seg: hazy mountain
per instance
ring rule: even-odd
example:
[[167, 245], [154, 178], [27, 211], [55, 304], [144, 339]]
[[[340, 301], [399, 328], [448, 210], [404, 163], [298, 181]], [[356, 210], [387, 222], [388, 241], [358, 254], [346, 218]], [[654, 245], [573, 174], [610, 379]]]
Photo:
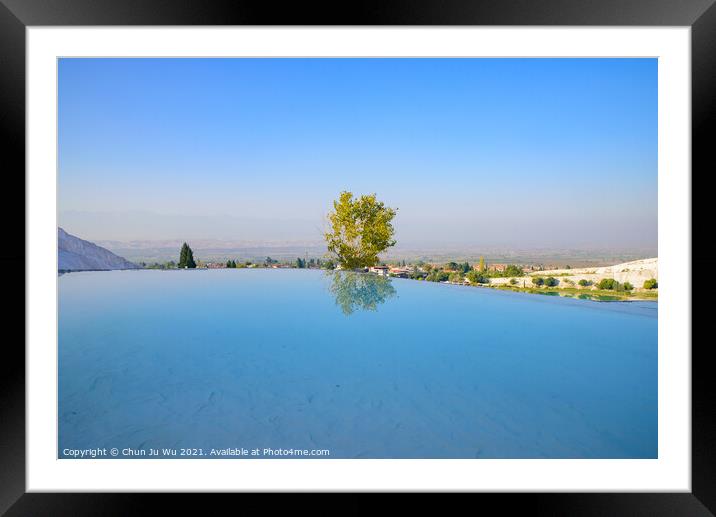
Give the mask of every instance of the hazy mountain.
[[70, 271], [71, 270], [104, 270], [127, 269], [137, 269], [139, 266], [113, 253], [108, 250], [93, 243], [69, 234], [61, 228], [58, 228], [58, 270]]

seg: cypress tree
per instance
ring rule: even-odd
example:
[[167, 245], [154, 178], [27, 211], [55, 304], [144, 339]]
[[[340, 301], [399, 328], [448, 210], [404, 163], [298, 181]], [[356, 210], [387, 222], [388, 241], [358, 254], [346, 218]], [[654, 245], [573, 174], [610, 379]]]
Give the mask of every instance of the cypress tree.
[[183, 244], [180, 251], [180, 256], [179, 261], [177, 267], [179, 268], [183, 268], [187, 266], [187, 260], [189, 247], [188, 247], [187, 243], [183, 243]]
[[186, 265], [187, 268], [196, 268], [196, 264], [194, 260], [193, 253], [193, 252], [189, 246], [187, 246], [187, 250]]

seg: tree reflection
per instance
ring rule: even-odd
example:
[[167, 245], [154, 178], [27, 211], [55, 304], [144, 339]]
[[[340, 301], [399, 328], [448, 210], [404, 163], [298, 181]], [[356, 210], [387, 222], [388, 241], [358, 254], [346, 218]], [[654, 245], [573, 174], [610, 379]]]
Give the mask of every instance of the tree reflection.
[[367, 273], [343, 272], [331, 272], [332, 280], [329, 290], [335, 297], [336, 305], [340, 306], [342, 311], [346, 315], [351, 315], [357, 310], [367, 310], [376, 311], [378, 305], [395, 296], [397, 292], [391, 283], [390, 279]]

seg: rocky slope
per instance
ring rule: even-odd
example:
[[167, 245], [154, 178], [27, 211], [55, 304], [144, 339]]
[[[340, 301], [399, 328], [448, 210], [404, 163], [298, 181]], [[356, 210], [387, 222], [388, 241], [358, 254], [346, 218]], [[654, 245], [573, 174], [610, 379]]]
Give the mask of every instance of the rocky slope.
[[[586, 280], [595, 284], [604, 278], [614, 279], [621, 283], [628, 282], [637, 288], [641, 288], [644, 282], [652, 278], [658, 280], [658, 258], [648, 258], [610, 266], [587, 268], [544, 270], [528, 273], [525, 285], [530, 285], [532, 280], [528, 277], [535, 276], [546, 277], [553, 276], [560, 282], [559, 287], [570, 286], [569, 282], [576, 284], [581, 280]], [[510, 278], [492, 278], [490, 283], [496, 285], [509, 283]]]
[[133, 263], [121, 257], [100, 246], [67, 233], [62, 228], [58, 228], [58, 270], [63, 271], [96, 270], [136, 269], [140, 267]]

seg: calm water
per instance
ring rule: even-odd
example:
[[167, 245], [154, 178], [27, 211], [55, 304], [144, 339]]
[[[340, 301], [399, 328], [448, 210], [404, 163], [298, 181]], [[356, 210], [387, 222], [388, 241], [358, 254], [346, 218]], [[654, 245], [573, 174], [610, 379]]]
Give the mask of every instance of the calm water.
[[653, 302], [605, 303], [361, 275], [302, 270], [236, 270], [82, 272], [59, 277], [59, 457], [65, 449], [111, 448], [144, 450], [169, 448], [234, 449], [329, 449], [333, 458], [657, 458], [657, 304]]

